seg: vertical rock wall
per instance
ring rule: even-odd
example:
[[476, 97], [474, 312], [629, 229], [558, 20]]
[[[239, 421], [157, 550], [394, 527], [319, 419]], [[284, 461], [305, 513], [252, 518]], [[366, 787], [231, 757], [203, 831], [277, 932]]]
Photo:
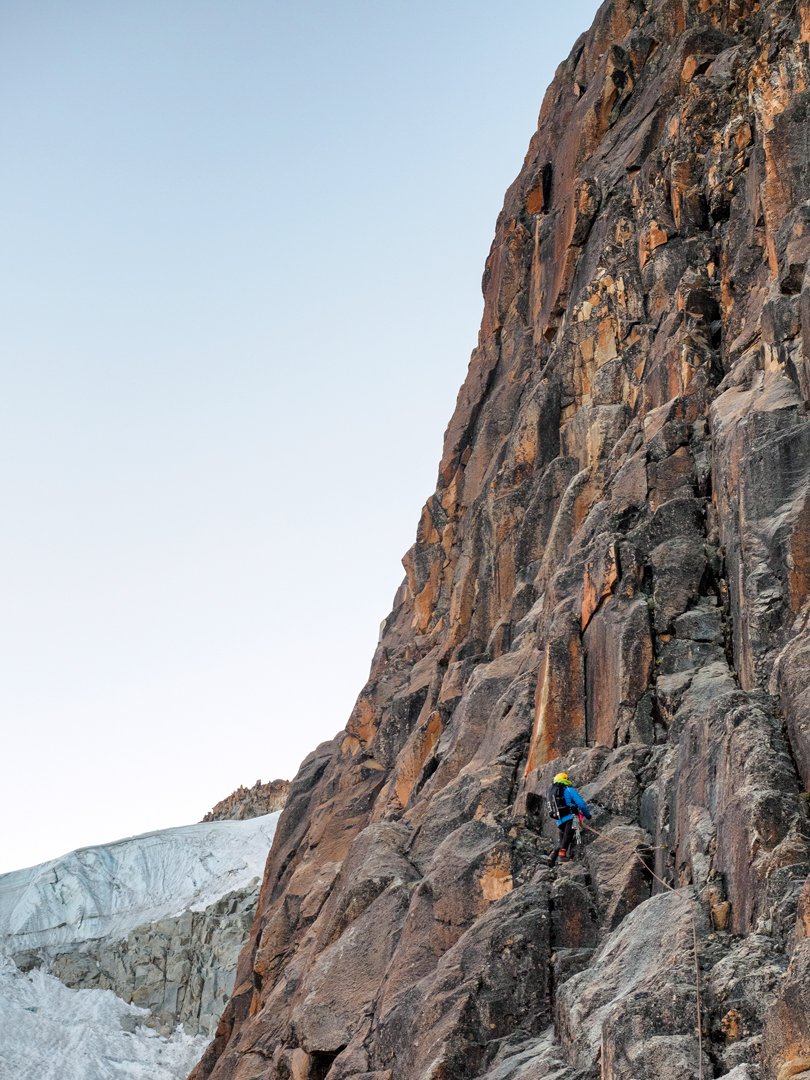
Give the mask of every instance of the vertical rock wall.
[[[234, 995], [193, 1080], [518, 1080], [746, 1078], [803, 1075], [810, 1069], [808, 785], [810, 776], [810, 276], [810, 1], [799, 0], [608, 0], [559, 70], [546, 96], [523, 168], [507, 194], [484, 275], [485, 308], [480, 337], [446, 435], [436, 491], [427, 502], [366, 684], [344, 731], [304, 761], [279, 823], [249, 943], [241, 955]], [[594, 827], [578, 863], [552, 875], [541, 861], [553, 835], [541, 812], [544, 787], [562, 766], [594, 808]], [[695, 901], [703, 999], [703, 1061], [699, 1060], [690, 898]], [[632, 854], [678, 891], [666, 892]]]

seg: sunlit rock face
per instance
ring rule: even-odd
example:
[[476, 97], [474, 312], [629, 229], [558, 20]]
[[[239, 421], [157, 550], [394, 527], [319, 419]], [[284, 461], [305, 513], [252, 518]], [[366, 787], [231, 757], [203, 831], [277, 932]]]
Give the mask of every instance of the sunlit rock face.
[[[532, 1080], [536, 1079], [687, 1080], [701, 1075], [689, 898], [694, 899], [703, 1007], [702, 1076], [810, 1076], [810, 1000], [807, 992], [810, 742], [810, 277], [810, 0], [613, 0], [556, 72], [520, 175], [508, 192], [484, 275], [485, 310], [479, 340], [446, 433], [436, 492], [428, 500], [370, 671], [345, 730], [304, 761], [279, 824], [249, 942], [241, 955], [233, 997], [193, 1080]], [[545, 787], [562, 767], [594, 809], [594, 826], [575, 865], [550, 873], [542, 863], [554, 830], [542, 812]], [[672, 896], [634, 859], [634, 851], [681, 896]]]
[[275, 780], [264, 784], [259, 780], [251, 789], [241, 786], [225, 799], [216, 804], [210, 812], [203, 817], [202, 822], [224, 820], [243, 820], [269, 814], [283, 809], [289, 794], [290, 782], [285, 780]]

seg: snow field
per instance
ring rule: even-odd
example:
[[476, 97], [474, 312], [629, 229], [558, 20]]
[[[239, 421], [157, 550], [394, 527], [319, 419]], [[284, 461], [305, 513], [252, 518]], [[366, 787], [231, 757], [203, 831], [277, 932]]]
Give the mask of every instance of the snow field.
[[190, 1037], [179, 1030], [168, 1040], [140, 1025], [131, 1033], [122, 1027], [122, 1019], [129, 1017], [132, 1027], [137, 1017], [148, 1015], [148, 1011], [125, 1003], [108, 990], [70, 990], [54, 977], [36, 969], [27, 975], [20, 972], [9, 958], [0, 957], [0, 1080], [183, 1080], [200, 1057], [207, 1043], [205, 1036]]

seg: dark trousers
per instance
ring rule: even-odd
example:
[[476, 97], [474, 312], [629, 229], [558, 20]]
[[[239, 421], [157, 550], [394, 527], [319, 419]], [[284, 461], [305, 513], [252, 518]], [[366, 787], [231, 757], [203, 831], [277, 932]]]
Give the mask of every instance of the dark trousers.
[[574, 840], [574, 818], [570, 818], [566, 821], [557, 827], [559, 835], [558, 846], [551, 854], [549, 858], [550, 865], [554, 865], [559, 855], [564, 853], [568, 855], [568, 850], [571, 846]]

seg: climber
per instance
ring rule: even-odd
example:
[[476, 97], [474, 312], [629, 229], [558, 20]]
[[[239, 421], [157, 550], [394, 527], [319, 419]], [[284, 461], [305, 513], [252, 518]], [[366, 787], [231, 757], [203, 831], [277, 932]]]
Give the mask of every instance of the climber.
[[575, 833], [574, 813], [582, 822], [583, 818], [590, 819], [591, 815], [586, 803], [570, 782], [566, 773], [561, 772], [556, 775], [547, 793], [547, 802], [550, 815], [557, 820], [559, 835], [558, 847], [552, 852], [548, 859], [548, 865], [553, 867], [558, 858], [562, 861], [570, 861], [571, 857], [568, 852], [574, 839]]

